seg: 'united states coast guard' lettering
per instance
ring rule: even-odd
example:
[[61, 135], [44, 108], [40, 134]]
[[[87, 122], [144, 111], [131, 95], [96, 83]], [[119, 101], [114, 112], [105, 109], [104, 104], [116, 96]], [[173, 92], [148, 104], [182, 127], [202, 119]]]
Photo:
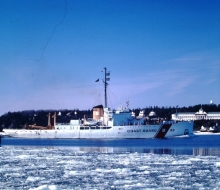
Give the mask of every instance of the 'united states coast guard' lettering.
[[[145, 130], [144, 128], [143, 132], [157, 132], [157, 130], [155, 129], [147, 129]], [[141, 129], [137, 129], [139, 130], [127, 130], [128, 133], [139, 132], [141, 132]]]

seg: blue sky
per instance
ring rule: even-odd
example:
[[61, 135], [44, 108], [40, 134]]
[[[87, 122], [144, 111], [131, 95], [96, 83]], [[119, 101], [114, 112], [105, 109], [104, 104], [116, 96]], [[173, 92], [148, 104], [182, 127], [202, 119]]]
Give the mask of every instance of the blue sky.
[[147, 106], [189, 106], [197, 104], [208, 104], [212, 99], [215, 104], [220, 104], [220, 1], [156, 0], [135, 1], [131, 0], [56, 0], [52, 1], [38, 0], [24, 0], [20, 1], [14, 0], [0, 0], [0, 21], [1, 25], [0, 36], [0, 73], [0, 114], [12, 111], [47, 109], [90, 109], [97, 104], [104, 104], [103, 82], [94, 83], [97, 78], [103, 79], [103, 68], [106, 67], [111, 72], [111, 76], [108, 94], [110, 107], [116, 108], [120, 105], [126, 106], [126, 101], [130, 101], [130, 108], [143, 108]]

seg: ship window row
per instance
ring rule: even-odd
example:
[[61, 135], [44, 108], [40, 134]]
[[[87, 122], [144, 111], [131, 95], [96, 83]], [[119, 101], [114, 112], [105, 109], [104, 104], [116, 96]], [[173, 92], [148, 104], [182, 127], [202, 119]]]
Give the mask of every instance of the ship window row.
[[72, 126], [68, 127], [62, 126], [58, 126], [57, 129], [60, 130], [65, 130], [70, 129], [71, 130], [78, 129], [78, 127], [76, 127], [76, 128]]
[[103, 127], [102, 125], [102, 127], [96, 126], [86, 127], [82, 126], [84, 127], [80, 127], [80, 130], [88, 130], [101, 129], [108, 129], [113, 128], [108, 126]]
[[128, 128], [141, 127], [155, 127], [155, 125], [130, 125], [128, 126], [123, 126], [123, 128], [120, 128], [118, 129], [120, 130], [124, 130], [122, 129], [124, 128]]
[[143, 122], [131, 123], [125, 123], [121, 122], [123, 123], [115, 123], [115, 126], [136, 126], [143, 125]]

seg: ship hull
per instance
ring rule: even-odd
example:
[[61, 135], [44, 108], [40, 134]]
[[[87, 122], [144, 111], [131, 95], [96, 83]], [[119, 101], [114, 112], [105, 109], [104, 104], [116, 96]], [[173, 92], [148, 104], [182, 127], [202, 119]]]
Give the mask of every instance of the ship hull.
[[57, 130], [22, 130], [8, 129], [4, 129], [3, 135], [16, 138], [31, 138], [54, 139], [117, 139], [148, 138], [165, 138], [178, 136], [192, 134], [193, 132], [193, 122], [180, 122], [178, 123], [170, 123], [154, 125], [138, 125], [116, 126], [110, 127], [102, 126], [98, 128], [100, 129], [95, 129], [91, 127], [84, 128], [79, 126], [74, 129], [66, 130], [68, 129], [62, 130], [63, 129]]

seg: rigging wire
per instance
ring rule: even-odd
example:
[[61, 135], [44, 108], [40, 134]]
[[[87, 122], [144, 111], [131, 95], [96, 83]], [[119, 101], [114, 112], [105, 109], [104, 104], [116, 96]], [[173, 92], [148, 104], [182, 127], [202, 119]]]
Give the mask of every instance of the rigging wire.
[[[116, 95], [112, 92], [111, 88], [108, 88], [108, 93], [110, 98], [111, 97], [110, 94], [110, 92], [112, 96], [113, 94], [114, 99], [115, 99], [117, 104], [120, 105], [121, 104], [119, 100]], [[111, 101], [111, 103], [112, 103], [112, 102]]]
[[100, 82], [99, 83], [99, 90], [98, 97], [101, 105], [103, 105], [102, 96], [102, 87], [100, 86], [102, 86]]
[[[108, 101], [110, 106], [107, 107], [113, 107], [113, 105], [112, 105], [111, 97], [109, 91], [107, 91], [108, 95], [107, 97], [109, 98], [107, 100]], [[108, 100], [109, 100], [109, 101]]]
[[98, 87], [95, 88], [97, 89], [95, 89], [97, 93], [95, 93], [95, 97], [94, 104], [97, 105], [102, 105], [102, 92], [101, 94], [102, 91], [100, 82], [98, 82]]

